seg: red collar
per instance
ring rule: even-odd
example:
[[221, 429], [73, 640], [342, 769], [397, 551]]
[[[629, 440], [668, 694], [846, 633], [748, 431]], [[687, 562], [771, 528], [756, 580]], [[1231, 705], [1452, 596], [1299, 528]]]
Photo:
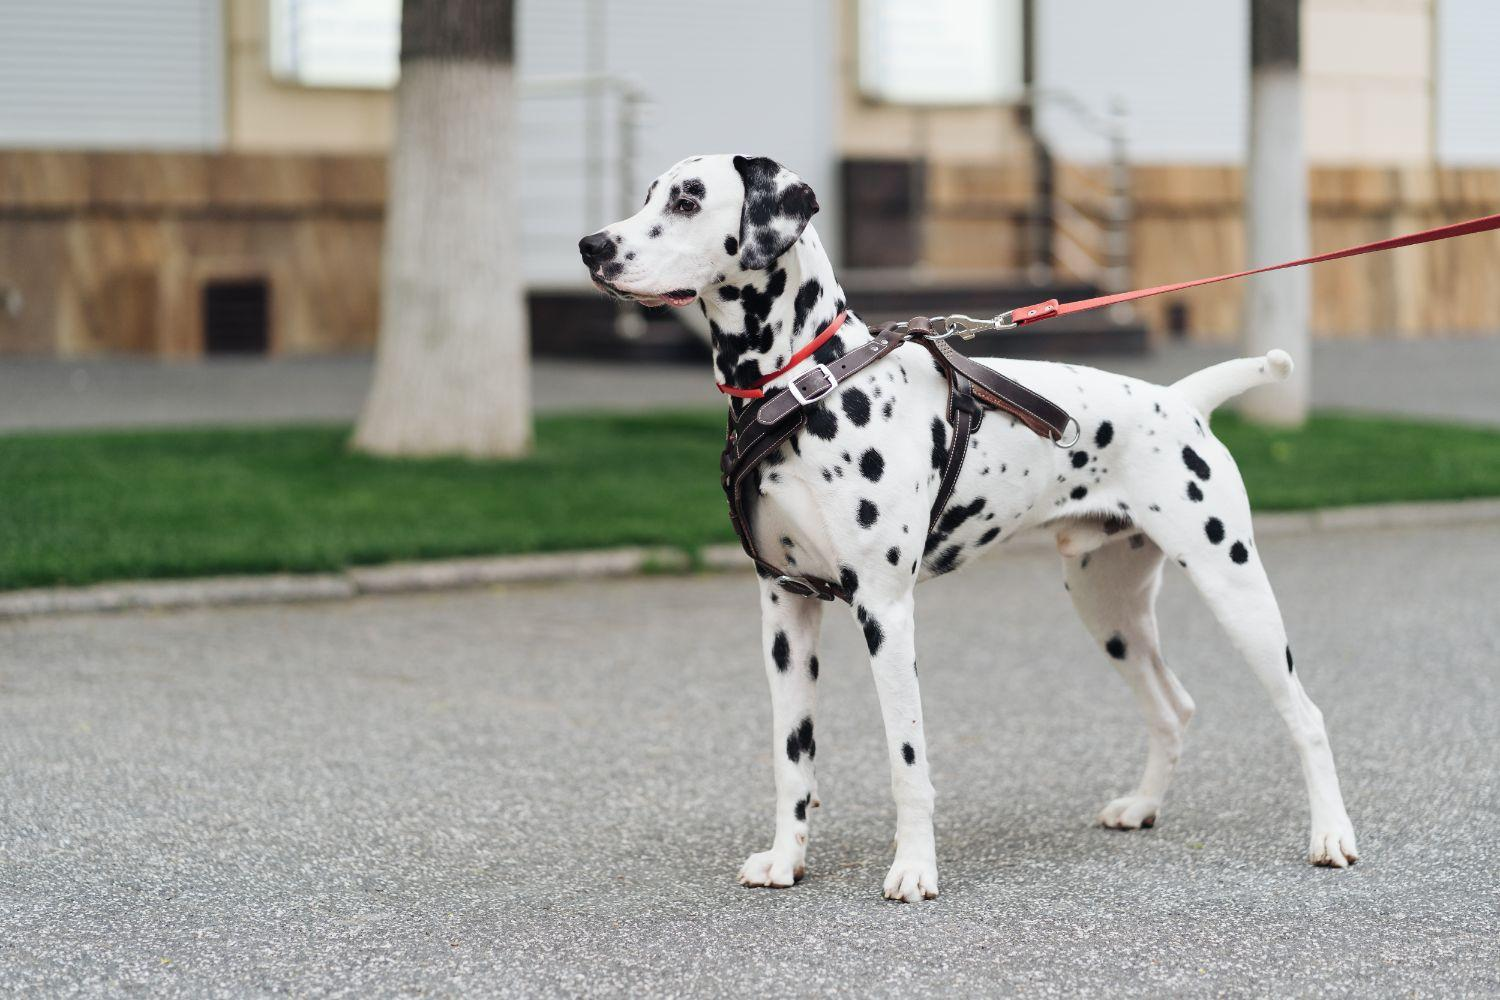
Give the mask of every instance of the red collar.
[[748, 388], [739, 388], [717, 383], [717, 388], [721, 393], [740, 398], [752, 399], [765, 397], [763, 387], [772, 381], [789, 372], [803, 361], [810, 357], [824, 344], [837, 333], [846, 318], [847, 312], [842, 310], [821, 333], [808, 344], [794, 354], [784, 366], [760, 378]]

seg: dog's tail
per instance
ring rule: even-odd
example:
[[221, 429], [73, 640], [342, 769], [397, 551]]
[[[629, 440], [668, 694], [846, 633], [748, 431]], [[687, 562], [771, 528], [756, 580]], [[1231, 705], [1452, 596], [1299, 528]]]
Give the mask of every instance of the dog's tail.
[[1273, 349], [1262, 357], [1241, 358], [1214, 365], [1187, 376], [1171, 387], [1206, 416], [1227, 400], [1255, 387], [1285, 380], [1293, 370], [1292, 358], [1282, 349]]

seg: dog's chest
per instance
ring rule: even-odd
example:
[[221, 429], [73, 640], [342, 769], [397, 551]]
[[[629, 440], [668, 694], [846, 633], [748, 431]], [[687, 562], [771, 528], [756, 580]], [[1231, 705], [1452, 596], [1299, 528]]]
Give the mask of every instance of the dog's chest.
[[924, 357], [898, 353], [811, 409], [805, 428], [761, 465], [753, 523], [758, 548], [790, 572], [837, 580], [847, 567], [887, 566], [891, 571], [928, 576], [949, 572], [986, 547], [997, 544], [1043, 520], [1056, 449], [1001, 412], [988, 414], [970, 443], [951, 499], [929, 531], [933, 503], [951, 447], [952, 429], [946, 418], [946, 385]]

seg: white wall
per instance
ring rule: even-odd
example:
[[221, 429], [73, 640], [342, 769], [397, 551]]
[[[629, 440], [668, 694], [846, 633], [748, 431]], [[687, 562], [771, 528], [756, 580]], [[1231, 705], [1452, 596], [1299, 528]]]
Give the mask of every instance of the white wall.
[[1436, 153], [1440, 162], [1453, 165], [1500, 166], [1500, 4], [1493, 0], [1438, 0], [1437, 77]]
[[[527, 98], [523, 108], [523, 187], [527, 202], [528, 278], [534, 282], [576, 284], [584, 278], [575, 251], [578, 238], [620, 217], [622, 203], [638, 208], [650, 179], [678, 160], [694, 154], [732, 152], [771, 156], [801, 174], [818, 194], [822, 209], [816, 223], [825, 242], [837, 254], [836, 42], [832, 6], [821, 0], [760, 0], [751, 7], [726, 0], [520, 0], [518, 57], [523, 80], [603, 72], [628, 78], [639, 85], [650, 101], [640, 133], [634, 189], [623, 198], [612, 185], [601, 207], [578, 200], [588, 133], [586, 104], [581, 100]], [[590, 10], [602, 10], [603, 32], [590, 56]], [[616, 147], [607, 106], [603, 136], [597, 147], [610, 157]]]
[[[1039, 0], [1037, 7], [1037, 82], [1042, 89], [1068, 93], [1099, 114], [1118, 101], [1124, 103], [1130, 158], [1136, 161], [1237, 162], [1246, 154], [1248, 67], [1248, 3], [1244, 0]], [[1060, 155], [1073, 159], [1099, 159], [1104, 152], [1103, 143], [1056, 106], [1043, 106], [1039, 124]]]
[[0, 145], [42, 147], [202, 148], [216, 146], [223, 138], [223, 40], [220, 2], [197, 0], [0, 0]]

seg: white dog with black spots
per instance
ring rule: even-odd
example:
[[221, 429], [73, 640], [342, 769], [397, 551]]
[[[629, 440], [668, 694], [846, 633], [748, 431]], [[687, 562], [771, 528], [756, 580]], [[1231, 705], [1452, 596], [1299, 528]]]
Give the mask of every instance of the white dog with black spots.
[[[1063, 450], [1000, 412], [981, 422], [950, 501], [930, 537], [926, 528], [949, 444], [945, 380], [922, 347], [906, 343], [813, 406], [805, 426], [761, 467], [751, 519], [756, 545], [774, 564], [844, 585], [867, 645], [884, 721], [897, 816], [895, 858], [882, 887], [887, 898], [914, 902], [938, 896], [939, 881], [932, 821], [934, 802], [919, 693], [914, 624], [914, 587], [1030, 530], [1052, 532], [1063, 559], [1067, 589], [1085, 626], [1133, 692], [1147, 723], [1150, 749], [1139, 785], [1103, 807], [1098, 822], [1117, 830], [1150, 827], [1157, 819], [1195, 706], [1160, 654], [1154, 606], [1165, 562], [1185, 570], [1270, 696], [1300, 754], [1311, 810], [1310, 862], [1344, 868], [1358, 857], [1354, 832], [1344, 806], [1322, 717], [1299, 683], [1279, 610], [1254, 545], [1248, 499], [1236, 464], [1208, 427], [1214, 407], [1253, 386], [1286, 377], [1292, 363], [1283, 351], [1216, 365], [1166, 387], [1070, 364], [986, 358], [982, 362], [1064, 406], [1082, 426], [1077, 445]], [[594, 282], [614, 296], [647, 304], [698, 305], [710, 323], [716, 378], [742, 388], [780, 367], [846, 309], [845, 298], [813, 226], [816, 196], [795, 174], [766, 158], [718, 155], [684, 159], [652, 182], [641, 211], [579, 242]], [[772, 698], [776, 801], [771, 848], [749, 856], [738, 875], [744, 885], [789, 887], [804, 874], [811, 810], [818, 802], [814, 773], [817, 646], [824, 601], [793, 595], [764, 577], [760, 582], [764, 660]], [[852, 311], [840, 331], [812, 357], [767, 387], [768, 391], [868, 340], [870, 330]]]

